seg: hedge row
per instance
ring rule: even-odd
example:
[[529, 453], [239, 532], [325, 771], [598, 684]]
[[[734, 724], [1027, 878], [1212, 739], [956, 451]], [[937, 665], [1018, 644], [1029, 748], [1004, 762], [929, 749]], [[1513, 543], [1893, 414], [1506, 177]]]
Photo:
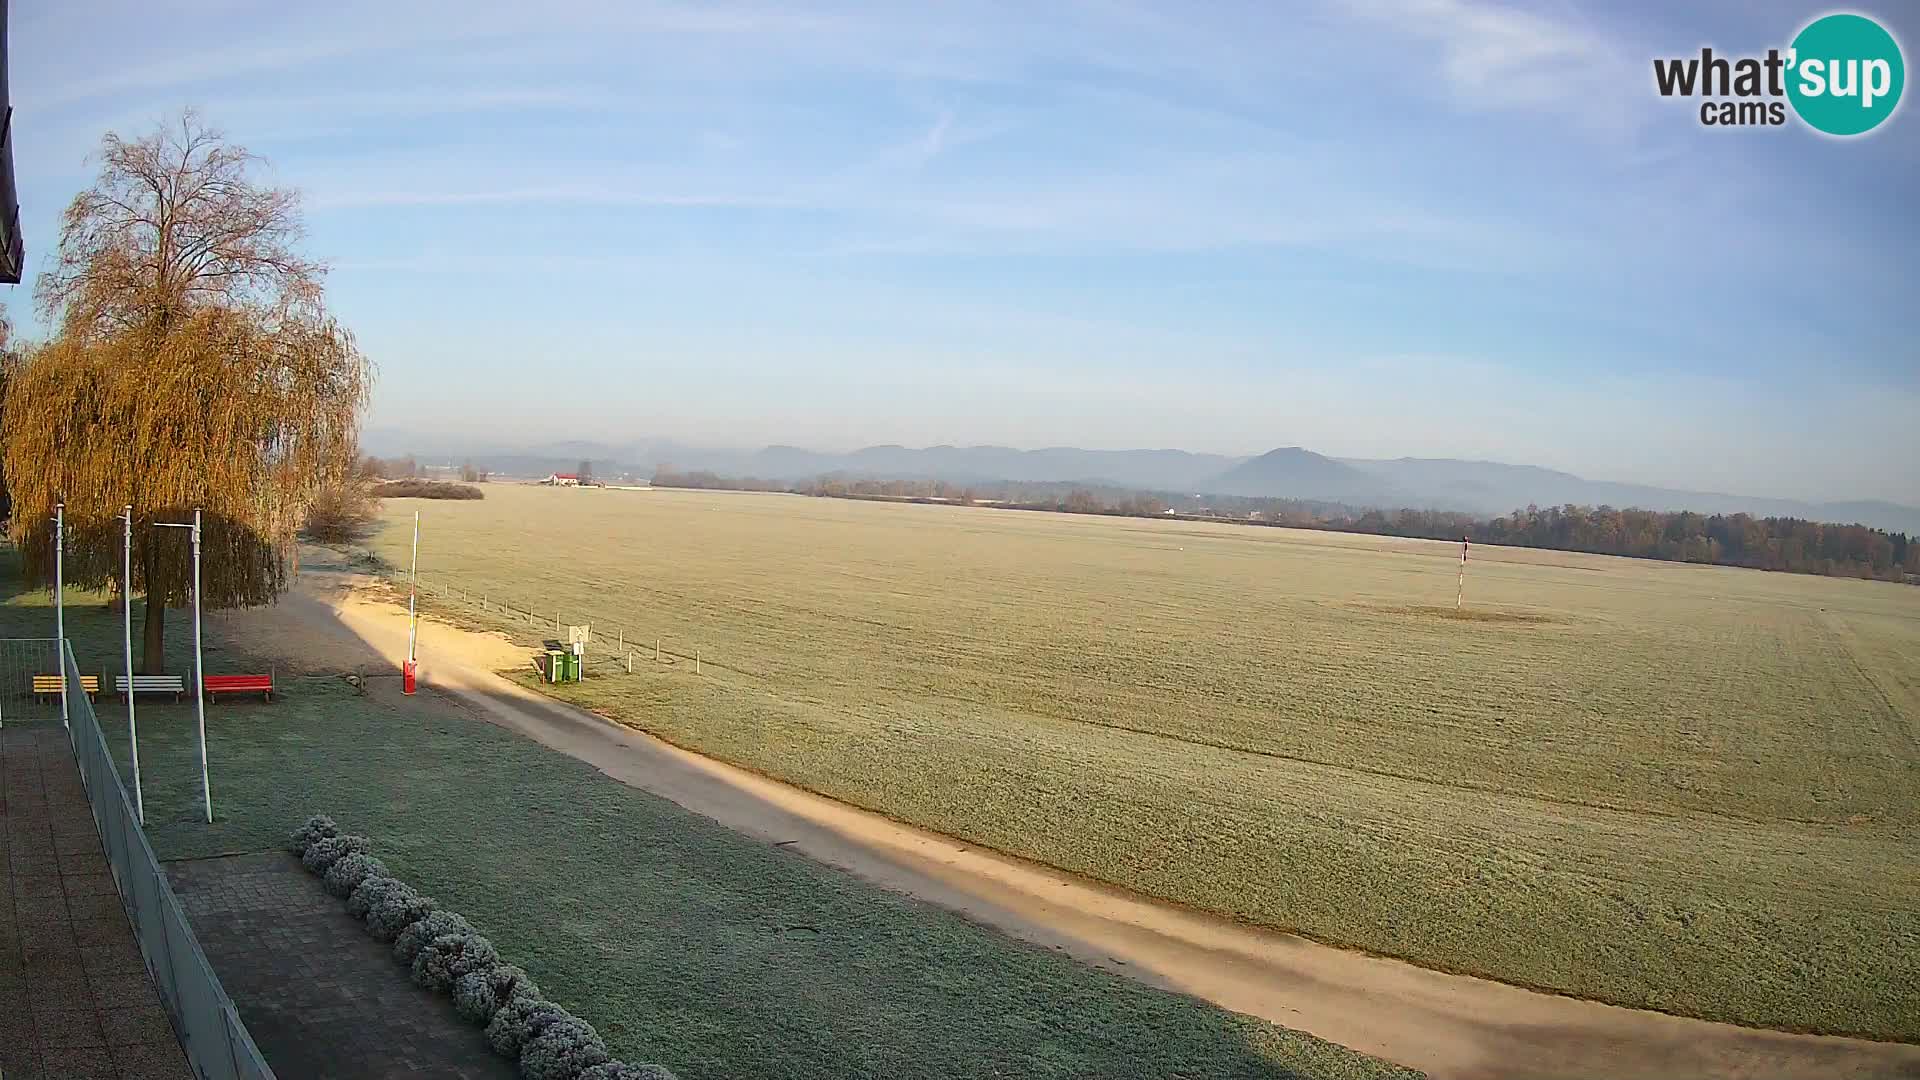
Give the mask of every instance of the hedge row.
[[451, 994], [457, 1014], [483, 1028], [492, 1050], [516, 1061], [525, 1080], [675, 1080], [664, 1066], [627, 1064], [613, 1060], [598, 1033], [588, 1024], [545, 998], [523, 969], [503, 963], [492, 944], [459, 915], [443, 909], [391, 875], [373, 855], [366, 837], [342, 834], [331, 817], [313, 816], [290, 835], [289, 846], [309, 871], [321, 876], [328, 893], [345, 898], [348, 912], [364, 922], [368, 931], [383, 942], [391, 942], [396, 960], [409, 966], [415, 984]]

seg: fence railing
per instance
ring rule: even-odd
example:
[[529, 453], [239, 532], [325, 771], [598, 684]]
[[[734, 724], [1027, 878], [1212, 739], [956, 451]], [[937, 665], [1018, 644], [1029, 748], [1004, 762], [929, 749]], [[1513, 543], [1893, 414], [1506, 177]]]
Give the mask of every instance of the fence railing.
[[52, 676], [61, 670], [56, 640], [50, 637], [39, 639], [0, 639], [0, 725], [20, 721], [61, 718], [59, 695], [35, 692], [33, 682], [36, 676]]
[[206, 957], [141, 828], [81, 681], [70, 646], [61, 647], [66, 675], [69, 733], [88, 798], [118, 891], [132, 923], [144, 959], [192, 1066], [201, 1080], [271, 1080], [274, 1076], [240, 1019]]
[[[426, 612], [429, 599], [437, 599], [491, 623], [538, 631], [559, 638], [573, 621], [590, 625], [596, 648], [588, 654], [595, 664], [631, 667], [634, 661], [652, 660], [724, 669], [733, 673], [758, 678], [764, 675], [740, 664], [738, 657], [721, 657], [713, 650], [687, 644], [684, 640], [646, 631], [569, 605], [557, 605], [538, 610], [515, 602], [503, 593], [464, 588], [437, 577], [421, 575], [413, 581], [418, 585], [419, 610]], [[406, 569], [380, 565], [369, 572], [403, 594], [411, 581]]]

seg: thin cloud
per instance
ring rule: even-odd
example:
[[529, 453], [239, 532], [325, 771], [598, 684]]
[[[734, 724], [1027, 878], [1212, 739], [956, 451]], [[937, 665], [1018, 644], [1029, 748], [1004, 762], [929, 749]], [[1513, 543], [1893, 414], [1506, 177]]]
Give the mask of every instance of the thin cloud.
[[326, 191], [309, 200], [311, 206], [322, 209], [385, 207], [445, 207], [524, 204], [630, 206], [681, 208], [798, 209], [804, 205], [788, 199], [756, 195], [721, 193], [665, 193], [604, 187], [572, 187], [560, 186], [485, 190], [388, 190]]

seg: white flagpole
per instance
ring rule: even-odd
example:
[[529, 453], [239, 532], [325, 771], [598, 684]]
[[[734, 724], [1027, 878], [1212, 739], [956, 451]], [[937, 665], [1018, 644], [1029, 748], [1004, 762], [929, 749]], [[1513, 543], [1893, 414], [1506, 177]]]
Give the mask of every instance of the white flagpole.
[[203, 796], [207, 822], [213, 822], [204, 716], [204, 675], [201, 628], [201, 563], [202, 541], [201, 510], [196, 507], [192, 526], [193, 572], [193, 623], [195, 662], [196, 717], [198, 730], [200, 768], [202, 775]]
[[417, 562], [419, 531], [419, 511], [415, 512], [411, 556], [409, 599], [409, 639], [407, 659], [410, 664], [416, 659], [416, 616], [415, 599], [417, 583]]
[[66, 688], [63, 579], [64, 533], [64, 503], [56, 503], [55, 525], [56, 599], [56, 665], [59, 670], [63, 692], [61, 696], [61, 714], [64, 727], [69, 725], [69, 709]]
[[[193, 523], [155, 523], [155, 527], [191, 528], [193, 567], [192, 598], [193, 602], [194, 664], [193, 668], [198, 742], [198, 750], [206, 817], [209, 824], [213, 821], [204, 720], [204, 678], [201, 630], [201, 509], [195, 508]], [[152, 583], [149, 583], [149, 603], [153, 602]]]
[[137, 729], [135, 718], [134, 688], [131, 646], [131, 542], [132, 508], [130, 504], [125, 507], [123, 538], [123, 658], [125, 675], [127, 680], [126, 698], [130, 745], [130, 755], [136, 813], [140, 824], [144, 827], [144, 808], [138, 756]]
[[1464, 598], [1464, 577], [1468, 561], [1469, 539], [1463, 536], [1463, 541], [1459, 575], [1458, 590], [1456, 604], [1456, 610], [1460, 610], [1463, 606]]

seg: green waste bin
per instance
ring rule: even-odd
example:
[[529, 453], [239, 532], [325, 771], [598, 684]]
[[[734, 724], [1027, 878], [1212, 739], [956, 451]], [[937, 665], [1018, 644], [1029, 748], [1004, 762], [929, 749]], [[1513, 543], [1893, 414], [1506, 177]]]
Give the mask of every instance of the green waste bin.
[[567, 654], [559, 649], [548, 649], [547, 654], [548, 662], [546, 666], [547, 681], [551, 683], [558, 683], [566, 680]]

